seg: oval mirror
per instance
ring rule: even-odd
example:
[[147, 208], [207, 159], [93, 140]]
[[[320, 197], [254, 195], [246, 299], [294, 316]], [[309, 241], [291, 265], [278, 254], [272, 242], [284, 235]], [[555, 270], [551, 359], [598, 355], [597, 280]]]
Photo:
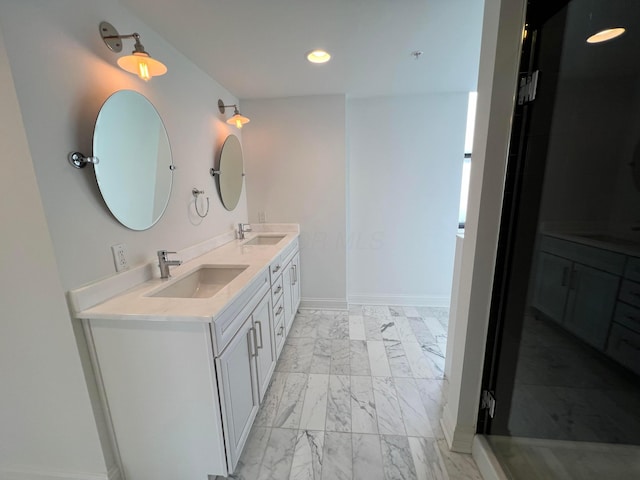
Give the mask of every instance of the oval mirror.
[[173, 170], [171, 149], [165, 127], [156, 109], [146, 97], [134, 91], [122, 90], [111, 95], [104, 103], [97, 118], [93, 141], [93, 155], [99, 159], [99, 163], [95, 166], [96, 179], [101, 193], [109, 209], [118, 221], [128, 228], [135, 230], [146, 230], [157, 222], [165, 211], [171, 193]]
[[234, 135], [229, 135], [226, 139], [221, 149], [217, 179], [217, 184], [220, 197], [225, 208], [230, 211], [235, 209], [239, 201], [241, 195], [243, 183], [243, 158], [241, 145], [239, 139]]

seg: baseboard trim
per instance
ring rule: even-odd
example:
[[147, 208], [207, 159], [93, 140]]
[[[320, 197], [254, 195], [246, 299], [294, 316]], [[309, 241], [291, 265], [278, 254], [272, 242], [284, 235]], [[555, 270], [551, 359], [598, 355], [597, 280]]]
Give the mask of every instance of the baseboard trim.
[[508, 480], [508, 479], [486, 438], [484, 435], [476, 435], [473, 441], [472, 452], [472, 456], [484, 480]]
[[299, 309], [310, 310], [347, 310], [348, 306], [345, 299], [325, 298], [302, 298]]
[[68, 472], [55, 469], [45, 470], [41, 468], [24, 466], [0, 467], [0, 477], [4, 480], [122, 480], [119, 469], [110, 469], [109, 472], [101, 473]]
[[360, 294], [348, 295], [348, 303], [351, 305], [386, 305], [409, 306], [445, 307], [450, 307], [450, 296], [423, 296], [401, 295], [385, 294], [387, 295]]
[[472, 451], [473, 441], [475, 436], [475, 432], [464, 432], [457, 429], [453, 420], [450, 414], [449, 403], [446, 403], [443, 409], [440, 423], [447, 443], [451, 451], [470, 454]]
[[108, 471], [108, 479], [111, 480], [123, 480], [124, 476], [123, 478], [120, 468], [116, 465], [113, 465]]

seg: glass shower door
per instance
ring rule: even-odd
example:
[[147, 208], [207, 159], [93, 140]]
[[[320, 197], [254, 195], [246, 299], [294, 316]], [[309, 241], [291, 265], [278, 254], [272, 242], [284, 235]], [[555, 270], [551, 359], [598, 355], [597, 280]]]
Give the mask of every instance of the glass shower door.
[[[527, 37], [522, 59], [524, 81], [537, 77], [537, 89], [534, 100], [524, 97], [515, 114], [492, 307], [492, 324], [483, 387], [496, 398], [495, 416], [480, 410], [479, 431], [487, 434], [492, 447], [512, 478], [640, 478], [640, 364], [640, 180], [637, 173], [640, 168], [640, 2], [629, 0], [575, 0], [560, 2], [529, 1]], [[626, 29], [621, 36], [597, 43], [589, 38], [600, 31], [616, 28]]]

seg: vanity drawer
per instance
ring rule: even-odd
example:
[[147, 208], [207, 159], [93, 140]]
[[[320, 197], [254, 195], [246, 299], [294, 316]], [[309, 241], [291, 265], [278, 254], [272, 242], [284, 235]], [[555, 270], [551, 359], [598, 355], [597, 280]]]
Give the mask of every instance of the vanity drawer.
[[640, 334], [633, 331], [621, 325], [613, 323], [609, 338], [607, 353], [611, 357], [618, 362], [634, 371], [636, 373], [640, 374]]
[[630, 304], [635, 306], [640, 307], [640, 284], [627, 280], [623, 280], [621, 285], [619, 294], [618, 298], [623, 301]]
[[282, 272], [289, 259], [299, 250], [299, 243], [298, 238], [295, 238], [271, 263], [269, 268], [271, 281], [272, 284]]
[[628, 328], [637, 332], [640, 333], [640, 309], [622, 302], [618, 302], [613, 320], [613, 321], [623, 325]]
[[282, 295], [283, 293], [283, 276], [279, 275], [271, 286], [271, 290], [273, 303], [274, 305]]
[[277, 325], [285, 315], [283, 314], [285, 313], [284, 300], [282, 296], [274, 305], [274, 325]]
[[[275, 316], [274, 322], [275, 326], [274, 329], [275, 341], [277, 356], [279, 357], [285, 342], [285, 332], [284, 311], [284, 307], [282, 311], [278, 316]], [[276, 310], [282, 306], [282, 298], [279, 303], [281, 305], [276, 307]]]
[[282, 271], [284, 266], [282, 263], [282, 258], [280, 254], [271, 262], [269, 269], [271, 282], [272, 286], [277, 280], [278, 276], [281, 276]]
[[627, 278], [635, 281], [640, 282], [640, 258], [634, 257], [628, 257], [628, 259], [625, 270], [624, 274], [625, 278]]

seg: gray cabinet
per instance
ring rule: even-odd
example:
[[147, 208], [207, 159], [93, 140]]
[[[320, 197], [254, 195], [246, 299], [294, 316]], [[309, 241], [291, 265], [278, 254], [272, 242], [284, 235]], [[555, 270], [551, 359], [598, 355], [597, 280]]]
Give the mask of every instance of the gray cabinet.
[[285, 268], [284, 276], [285, 280], [285, 291], [284, 295], [285, 303], [285, 328], [286, 332], [289, 332], [299, 306], [301, 297], [300, 288], [300, 270], [299, 266], [300, 262], [300, 256], [297, 251]]
[[272, 305], [271, 296], [268, 292], [263, 298], [254, 311], [251, 316], [253, 328], [254, 342], [255, 346], [256, 372], [258, 387], [260, 401], [261, 401], [269, 385], [270, 380], [276, 364], [276, 353], [274, 337], [273, 333], [274, 329], [272, 313]]
[[267, 291], [248, 316], [244, 311], [238, 317], [244, 318], [244, 322], [231, 342], [226, 346], [217, 360], [218, 381], [222, 384], [225, 434], [228, 447], [229, 471], [232, 472], [236, 466], [260, 404], [269, 385], [276, 363], [276, 356], [271, 293]]
[[624, 270], [626, 259], [624, 255], [599, 248], [549, 236], [543, 236], [540, 243], [541, 249], [538, 255], [537, 270], [533, 293], [532, 304], [536, 309], [591, 345], [601, 350], [606, 348], [608, 334], [616, 305], [616, 301], [621, 276]]
[[562, 322], [569, 289], [569, 280], [572, 264], [570, 260], [550, 254], [546, 252], [540, 252], [538, 260], [538, 272], [533, 299], [533, 306], [543, 313], [547, 316], [558, 322]]
[[640, 375], [640, 282], [640, 258], [634, 257], [629, 257], [625, 270], [624, 279], [620, 287], [616, 309], [607, 345], [607, 354], [614, 359], [636, 373]]
[[574, 264], [571, 274], [567, 306], [564, 318], [564, 326], [580, 338], [600, 350], [604, 350], [611, 321], [615, 306], [618, 287], [620, 280], [618, 276], [580, 264]]
[[237, 463], [258, 410], [259, 404], [259, 395], [256, 377], [256, 366], [254, 359], [256, 354], [255, 331], [251, 317], [248, 317], [234, 338], [226, 347], [223, 352], [216, 360], [216, 368], [219, 382], [222, 386], [221, 392], [223, 396], [222, 406], [223, 410], [225, 437], [227, 448], [227, 455], [229, 463], [229, 471], [233, 471]]
[[284, 309], [284, 316], [283, 320], [284, 329], [287, 334], [290, 330], [292, 324], [296, 313], [293, 307], [293, 283], [295, 279], [293, 266], [293, 262], [291, 260], [286, 266], [283, 273], [284, 285], [283, 303]]

